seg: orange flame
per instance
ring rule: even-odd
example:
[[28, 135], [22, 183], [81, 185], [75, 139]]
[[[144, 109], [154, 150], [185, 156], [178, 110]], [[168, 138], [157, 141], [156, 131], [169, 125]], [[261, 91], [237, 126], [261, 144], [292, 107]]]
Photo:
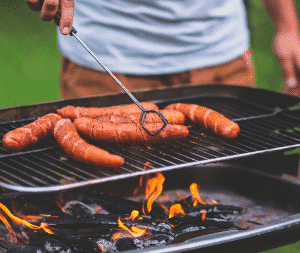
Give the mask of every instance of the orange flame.
[[[144, 187], [143, 186], [145, 179], [146, 178], [148, 177], [146, 176], [147, 177], [141, 176], [139, 182], [139, 187], [138, 187], [133, 191], [133, 195], [137, 195], [141, 190], [143, 190]], [[153, 166], [153, 164], [151, 163], [152, 162], [146, 161], [144, 166], [143, 169], [144, 170], [148, 170], [149, 168], [149, 166]]]
[[171, 206], [170, 209], [169, 214], [169, 218], [171, 218], [179, 214], [183, 214], [184, 215], [186, 214], [181, 205], [182, 204], [175, 204]]
[[0, 214], [0, 220], [3, 222], [7, 229], [10, 233], [10, 239], [13, 245], [14, 243], [14, 246], [17, 242], [17, 237], [14, 231], [9, 223], [2, 213], [1, 211]]
[[190, 186], [190, 191], [192, 195], [194, 200], [196, 201], [193, 202], [193, 206], [196, 206], [197, 205], [197, 201], [201, 204], [208, 204], [200, 198], [198, 186], [196, 183], [192, 183]]
[[[148, 199], [147, 204], [147, 208], [146, 208], [148, 215], [151, 211], [153, 202], [154, 202], [161, 193], [163, 189], [163, 184], [165, 180], [165, 178], [162, 173], [156, 173], [155, 177], [151, 178], [148, 177], [148, 179], [146, 185], [145, 192], [146, 196], [145, 200], [146, 200]], [[143, 204], [143, 213], [146, 214], [145, 210], [145, 206]]]
[[207, 213], [207, 211], [203, 210], [201, 210], [201, 219], [204, 220], [205, 220]]
[[146, 232], [147, 228], [143, 229], [141, 229], [135, 226], [132, 226], [129, 228], [123, 224], [120, 217], [119, 216], [118, 221], [119, 227], [124, 229], [130, 232], [134, 237], [138, 237], [142, 235]]
[[123, 219], [129, 220], [129, 219], [133, 220], [139, 215], [139, 211], [135, 210], [134, 209], [131, 213], [130, 217], [126, 217]]
[[192, 195], [194, 201], [193, 204], [194, 207], [197, 206], [198, 202], [201, 204], [217, 204], [217, 201], [213, 200], [210, 202], [206, 202], [202, 200], [199, 194], [199, 188], [197, 184], [196, 183], [192, 183], [190, 186], [190, 191]]
[[21, 224], [30, 228], [34, 230], [37, 230], [42, 229], [46, 232], [50, 234], [54, 234], [54, 231], [53, 233], [52, 228], [48, 227], [47, 224], [43, 223], [42, 222], [40, 226], [34, 225], [30, 223], [25, 220], [19, 218], [15, 216], [10, 212], [6, 206], [0, 203], [0, 207], [9, 217], [10, 218], [16, 223]]

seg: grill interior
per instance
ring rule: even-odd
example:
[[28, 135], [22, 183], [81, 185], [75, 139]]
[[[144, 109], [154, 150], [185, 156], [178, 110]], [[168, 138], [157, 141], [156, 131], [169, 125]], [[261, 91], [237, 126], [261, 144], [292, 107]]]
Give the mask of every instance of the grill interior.
[[[286, 111], [279, 109], [270, 108], [234, 97], [218, 95], [214, 96], [204, 95], [162, 101], [157, 103], [160, 109], [173, 102], [194, 103], [210, 108], [219, 112], [238, 123], [241, 129], [240, 135], [234, 140], [227, 140], [216, 136], [204, 130], [199, 126], [191, 126], [189, 136], [183, 140], [165, 143], [129, 146], [125, 145], [108, 145], [96, 144], [112, 153], [120, 155], [125, 158], [125, 164], [120, 168], [116, 169], [92, 166], [70, 160], [56, 143], [53, 137], [46, 139], [33, 149], [18, 153], [10, 154], [0, 145], [0, 185], [6, 188], [21, 191], [53, 191], [127, 178], [160, 171], [165, 171], [198, 165], [228, 160], [275, 151], [286, 150], [300, 146], [300, 118], [293, 115]], [[0, 132], [1, 136], [11, 130], [32, 122], [35, 118], [0, 123]], [[151, 162], [152, 166], [145, 167], [145, 162]]]

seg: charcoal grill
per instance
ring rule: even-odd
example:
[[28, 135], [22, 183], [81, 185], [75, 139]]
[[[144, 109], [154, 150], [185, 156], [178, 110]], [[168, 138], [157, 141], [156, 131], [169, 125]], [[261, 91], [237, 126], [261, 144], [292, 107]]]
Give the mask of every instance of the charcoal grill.
[[[298, 98], [269, 91], [235, 86], [201, 85], [199, 86], [186, 86], [138, 92], [133, 93], [139, 101], [155, 101], [161, 109], [172, 102], [195, 103], [212, 108], [239, 123], [242, 132], [236, 140], [226, 140], [209, 133], [196, 126], [190, 127], [191, 133], [187, 139], [166, 144], [137, 145], [132, 147], [117, 145], [100, 146], [113, 153], [121, 155], [126, 159], [125, 165], [119, 169], [104, 168], [81, 164], [68, 159], [52, 138], [47, 139], [34, 148], [20, 153], [10, 154], [0, 147], [0, 185], [9, 190], [0, 197], [2, 199], [14, 197], [18, 194], [48, 194], [67, 189], [74, 190], [79, 187], [87, 186], [120, 191], [124, 187], [134, 186], [140, 175], [157, 172], [164, 172], [170, 183], [165, 189], [187, 187], [190, 182], [195, 181], [201, 185], [201, 189], [209, 188], [214, 184], [254, 199], [256, 203], [268, 206], [276, 206], [275, 210], [286, 210], [290, 215], [279, 216], [271, 222], [243, 231], [225, 231], [191, 238], [175, 244], [140, 251], [144, 252], [258, 252], [298, 241], [300, 237], [300, 201], [299, 197], [300, 183], [293, 178], [282, 177], [283, 173], [298, 176], [298, 155], [285, 155], [287, 151], [300, 147], [300, 114], [297, 108], [300, 101]], [[8, 131], [28, 123], [39, 117], [68, 105], [92, 107], [132, 103], [126, 94], [112, 94], [106, 96], [75, 99], [8, 108], [0, 110], [0, 132], [3, 136]], [[61, 184], [61, 179], [66, 180], [75, 179], [74, 183]], [[146, 161], [152, 163], [146, 171], [144, 168]]]

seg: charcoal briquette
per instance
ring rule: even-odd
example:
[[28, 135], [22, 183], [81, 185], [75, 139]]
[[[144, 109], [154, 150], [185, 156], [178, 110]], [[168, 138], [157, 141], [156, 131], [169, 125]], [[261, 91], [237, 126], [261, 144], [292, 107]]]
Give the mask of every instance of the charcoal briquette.
[[38, 247], [30, 245], [22, 245], [20, 246], [15, 246], [7, 250], [6, 253], [45, 253], [47, 252]]
[[101, 253], [105, 253], [110, 252], [110, 248], [111, 249], [113, 244], [109, 241], [104, 239], [98, 239], [96, 242], [97, 247], [100, 251]]
[[145, 248], [148, 247], [160, 246], [165, 245], [175, 239], [174, 238], [174, 237], [170, 235], [162, 234], [158, 234], [149, 238], [143, 242], [143, 245]]
[[178, 227], [177, 226], [175, 230], [174, 228], [174, 232], [177, 234], [181, 234], [190, 232], [195, 231], [197, 231], [205, 229], [205, 227], [196, 225], [194, 224], [185, 224], [185, 225]]
[[44, 246], [43, 247], [46, 253], [51, 253], [55, 252], [60, 253], [70, 253], [72, 252], [70, 248], [64, 243], [58, 240], [54, 239], [47, 239], [43, 242]]
[[143, 242], [140, 240], [135, 238], [131, 238], [127, 237], [128, 238], [121, 238], [115, 241], [114, 245], [113, 246], [111, 251], [114, 252], [120, 252], [130, 250], [141, 249], [145, 248], [143, 246]]

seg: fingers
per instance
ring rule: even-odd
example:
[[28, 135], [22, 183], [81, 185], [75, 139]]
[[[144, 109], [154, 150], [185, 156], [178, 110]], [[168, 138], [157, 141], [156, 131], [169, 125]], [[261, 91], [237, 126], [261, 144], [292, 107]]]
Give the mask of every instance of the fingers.
[[294, 96], [299, 97], [300, 95], [300, 91], [299, 89], [291, 88], [290, 88], [286, 86], [285, 85], [281, 91], [281, 92], [285, 94]]
[[59, 26], [60, 28], [60, 32], [64, 35], [66, 35], [70, 33], [72, 28], [73, 19], [74, 11], [74, 0], [61, 0], [61, 17]]
[[41, 11], [41, 7], [42, 8], [40, 4], [39, 5], [39, 0], [26, 0], [26, 2], [31, 10], [36, 11]]
[[57, 12], [59, 4], [59, 0], [44, 0], [44, 3], [41, 10], [40, 17], [41, 19], [45, 21], [49, 21], [53, 19]]
[[285, 84], [287, 87], [292, 89], [297, 87], [297, 79], [295, 67], [296, 67], [294, 57], [290, 56], [292, 57], [286, 58], [279, 58], [279, 60], [281, 67]]

